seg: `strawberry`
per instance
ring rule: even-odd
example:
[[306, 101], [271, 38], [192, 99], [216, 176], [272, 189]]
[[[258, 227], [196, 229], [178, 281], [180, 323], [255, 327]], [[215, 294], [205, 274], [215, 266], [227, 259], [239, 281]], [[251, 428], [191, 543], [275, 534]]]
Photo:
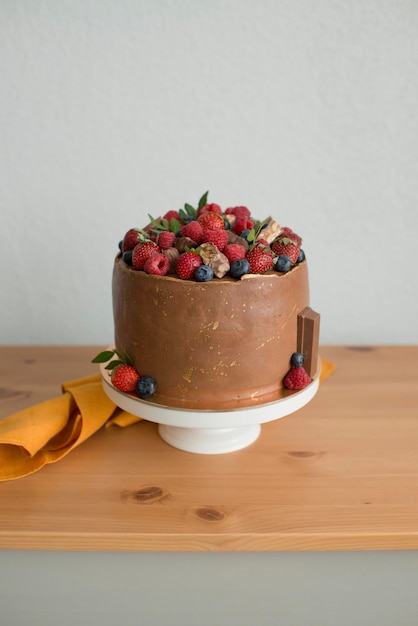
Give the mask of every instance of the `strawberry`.
[[237, 218], [234, 226], [234, 230], [239, 236], [241, 232], [245, 230], [251, 230], [254, 226], [254, 222], [246, 216], [237, 216]]
[[272, 243], [271, 248], [274, 253], [278, 256], [280, 255], [284, 255], [288, 256], [293, 264], [295, 264], [298, 258], [300, 250], [300, 246], [296, 240], [286, 237], [281, 236]]
[[291, 228], [287, 227], [282, 227], [280, 235], [282, 237], [287, 237], [294, 240], [300, 247], [302, 243], [302, 238], [294, 232]]
[[268, 248], [258, 245], [253, 248], [247, 252], [246, 257], [250, 265], [250, 273], [255, 274], [261, 274], [269, 270], [273, 267], [274, 257], [272, 251]]
[[202, 207], [202, 208], [198, 209], [197, 214], [199, 216], [205, 213], [210, 212], [220, 215], [222, 214], [222, 211], [221, 206], [215, 203], [210, 203], [212, 204], [207, 204]]
[[289, 389], [302, 389], [311, 383], [311, 379], [302, 365], [297, 367], [292, 367], [286, 375], [283, 382], [285, 387]]
[[122, 241], [122, 252], [125, 252], [131, 250], [139, 243], [142, 232], [141, 230], [136, 228], [132, 228], [127, 231]]
[[144, 267], [146, 261], [153, 253], [159, 252], [159, 248], [153, 241], [147, 241], [137, 244], [133, 250], [132, 255], [132, 263], [134, 268], [141, 271]]
[[217, 247], [220, 252], [222, 252], [228, 242], [228, 235], [227, 231], [223, 230], [204, 230], [202, 237], [202, 243], [208, 243], [208, 242], [212, 243]]
[[184, 225], [180, 229], [180, 233], [181, 237], [187, 237], [193, 240], [197, 244], [201, 244], [203, 231], [201, 224], [198, 221], [194, 220]]
[[175, 237], [175, 233], [168, 231], [162, 231], [158, 233], [157, 239], [157, 243], [159, 247], [161, 250], [165, 250], [173, 246], [174, 241]]
[[216, 213], [210, 212], [206, 212], [198, 217], [198, 222], [201, 226], [203, 230], [224, 230], [225, 226], [224, 222], [222, 217]]
[[194, 276], [194, 272], [196, 268], [202, 265], [202, 259], [199, 254], [194, 252], [188, 251], [181, 254], [177, 260], [175, 268], [177, 276], [182, 279], [186, 280], [190, 279]]
[[170, 262], [169, 258], [165, 255], [159, 252], [155, 252], [149, 257], [146, 260], [143, 268], [146, 273], [151, 274], [163, 276], [167, 274], [170, 268]]
[[236, 260], [241, 259], [245, 257], [246, 253], [244, 246], [234, 243], [228, 243], [223, 250], [223, 253], [227, 258], [231, 266], [231, 264]]
[[128, 393], [135, 391], [138, 382], [140, 378], [139, 373], [131, 366], [126, 364], [122, 364], [115, 367], [112, 372], [111, 376], [111, 380], [114, 386], [119, 390], [123, 392]]

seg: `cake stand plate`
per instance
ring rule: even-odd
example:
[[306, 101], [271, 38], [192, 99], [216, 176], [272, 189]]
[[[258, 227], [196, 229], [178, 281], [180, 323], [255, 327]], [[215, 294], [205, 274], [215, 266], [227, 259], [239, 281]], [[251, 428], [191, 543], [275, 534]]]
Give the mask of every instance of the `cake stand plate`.
[[103, 387], [106, 394], [118, 407], [136, 416], [158, 424], [159, 435], [167, 443], [176, 448], [189, 452], [203, 454], [222, 454], [242, 449], [253, 443], [260, 434], [261, 424], [276, 420], [297, 411], [308, 403], [315, 395], [319, 387], [320, 366], [311, 384], [305, 388], [277, 401], [245, 408], [221, 411], [185, 409], [174, 408], [154, 403], [150, 400], [144, 400], [118, 390], [112, 385], [109, 374], [104, 365], [100, 365]]

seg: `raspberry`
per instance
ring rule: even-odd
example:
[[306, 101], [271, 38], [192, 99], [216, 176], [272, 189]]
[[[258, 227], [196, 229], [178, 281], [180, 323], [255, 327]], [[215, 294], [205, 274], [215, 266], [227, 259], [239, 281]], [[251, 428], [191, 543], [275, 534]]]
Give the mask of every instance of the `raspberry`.
[[285, 387], [289, 389], [302, 389], [311, 383], [311, 379], [302, 365], [297, 367], [292, 367], [286, 375], [283, 382]]
[[201, 224], [198, 221], [194, 220], [186, 224], [181, 227], [180, 232], [181, 237], [187, 237], [193, 240], [197, 244], [201, 244], [203, 231]]
[[237, 206], [235, 207], [231, 207], [226, 209], [225, 214], [232, 214], [236, 216], [237, 217], [249, 217], [251, 213], [250, 214], [250, 210], [247, 207], [243, 206]]
[[220, 215], [210, 212], [206, 212], [198, 217], [198, 222], [201, 226], [203, 230], [225, 230], [225, 225], [223, 219]]
[[132, 263], [134, 268], [141, 271], [144, 267], [146, 260], [153, 254], [159, 251], [159, 249], [157, 245], [151, 241], [145, 241], [147, 242], [137, 244], [133, 250], [132, 257]]
[[174, 241], [175, 237], [175, 233], [168, 231], [163, 231], [158, 234], [157, 240], [157, 244], [161, 250], [165, 250], [173, 246]]
[[146, 259], [143, 269], [146, 273], [155, 275], [159, 275], [163, 276], [167, 274], [170, 268], [170, 262], [169, 258], [165, 255], [159, 252], [156, 252]]
[[177, 260], [175, 268], [178, 277], [185, 280], [191, 279], [194, 275], [195, 269], [201, 265], [202, 265], [202, 258], [198, 254], [189, 251], [181, 254]]
[[122, 364], [115, 367], [112, 372], [111, 377], [112, 384], [119, 390], [123, 392], [128, 393], [135, 391], [138, 382], [140, 378], [139, 373], [131, 366], [126, 364]]
[[202, 243], [207, 243], [209, 242], [214, 244], [218, 249], [221, 253], [223, 251], [228, 242], [228, 233], [224, 230], [204, 230], [202, 237]]
[[238, 216], [235, 223], [234, 228], [235, 232], [239, 235], [245, 230], [250, 230], [254, 227], [254, 223], [252, 220], [245, 216]]
[[169, 210], [163, 217], [163, 219], [165, 219], [169, 222], [173, 219], [179, 220], [179, 212], [175, 210]]
[[256, 246], [246, 253], [246, 257], [250, 265], [250, 273], [255, 274], [260, 274], [265, 272], [273, 267], [274, 259], [273, 254], [271, 250], [260, 246]]
[[246, 253], [244, 246], [238, 244], [230, 243], [225, 246], [223, 252], [231, 265], [236, 260], [244, 258]]

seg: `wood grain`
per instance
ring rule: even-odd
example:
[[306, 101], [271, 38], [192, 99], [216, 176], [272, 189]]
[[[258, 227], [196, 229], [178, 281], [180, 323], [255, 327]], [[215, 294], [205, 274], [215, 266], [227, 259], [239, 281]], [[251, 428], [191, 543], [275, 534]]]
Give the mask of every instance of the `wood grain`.
[[[418, 397], [417, 382], [418, 347], [321, 347], [321, 358], [336, 362], [336, 371], [322, 386], [313, 401], [297, 413], [263, 426], [260, 437], [250, 448], [230, 454], [211, 456], [190, 454], [170, 447], [159, 438], [155, 423], [141, 422], [124, 430], [115, 426], [102, 430], [62, 460], [26, 478], [0, 484], [0, 548], [21, 549], [182, 551], [229, 551], [418, 549]], [[0, 352], [0, 417], [60, 393], [60, 382], [95, 372], [90, 362], [98, 347], [1, 347]]]

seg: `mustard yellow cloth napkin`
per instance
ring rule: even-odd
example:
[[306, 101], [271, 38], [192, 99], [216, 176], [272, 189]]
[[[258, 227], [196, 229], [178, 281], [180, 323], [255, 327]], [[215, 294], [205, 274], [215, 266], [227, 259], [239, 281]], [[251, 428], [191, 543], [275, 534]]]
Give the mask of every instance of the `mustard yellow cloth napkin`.
[[37, 471], [46, 464], [57, 461], [88, 438], [104, 425], [116, 424], [120, 426], [128, 426], [140, 419], [118, 408], [106, 395], [103, 390], [100, 374], [62, 383], [62, 395], [27, 408], [0, 421], [0, 481], [9, 480], [22, 477]]
[[[63, 383], [61, 396], [40, 403], [0, 420], [0, 481], [10, 480], [26, 476], [38, 470], [48, 463], [56, 462], [87, 439], [103, 426], [109, 427], [113, 424], [126, 427], [142, 419], [118, 408], [108, 397], [103, 390], [100, 373], [91, 376]], [[322, 361], [321, 382], [335, 370], [335, 364]]]

